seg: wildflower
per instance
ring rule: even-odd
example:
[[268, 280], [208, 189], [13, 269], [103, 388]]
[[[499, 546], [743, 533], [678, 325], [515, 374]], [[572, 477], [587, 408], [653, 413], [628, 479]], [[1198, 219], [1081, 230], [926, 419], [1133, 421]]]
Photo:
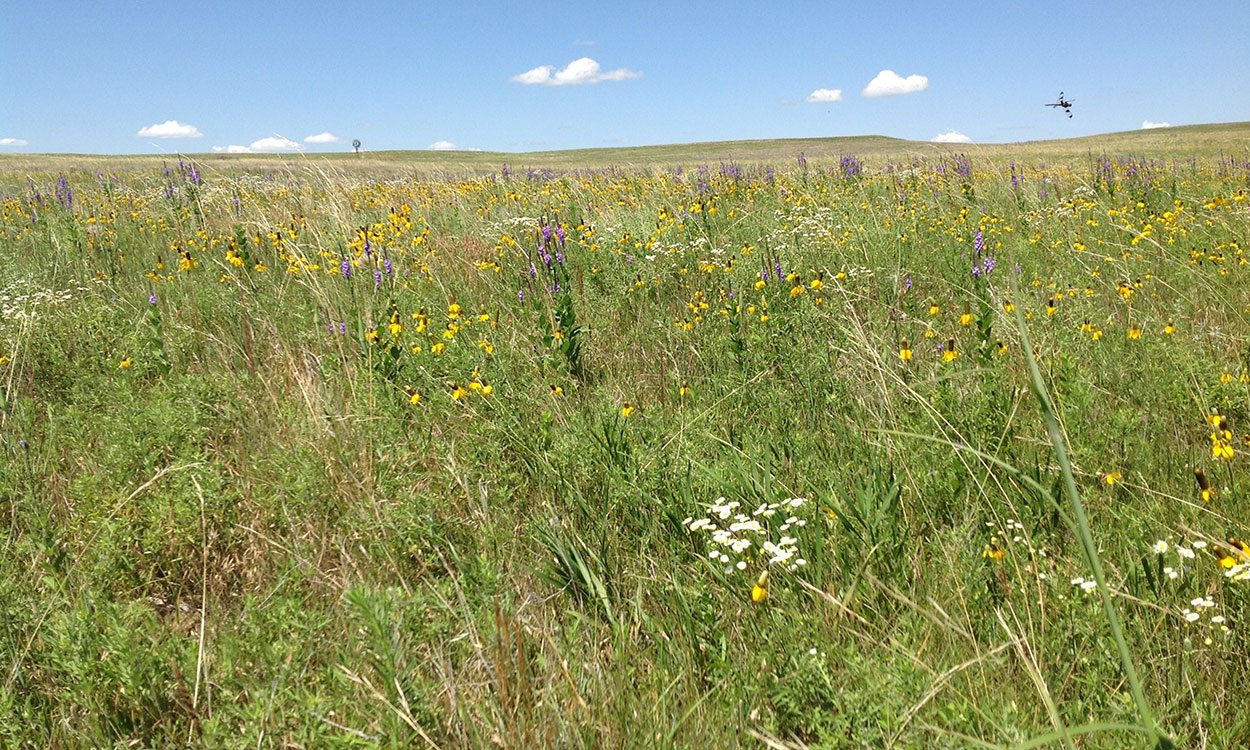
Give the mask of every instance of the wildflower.
[[410, 393], [409, 398], [409, 403], [414, 405], [418, 404], [421, 400], [421, 394], [415, 390], [409, 389]]
[[1134, 340], [1140, 339], [1141, 335], [1141, 330], [1137, 325], [1133, 325], [1128, 332], [1128, 338]]
[[560, 395], [564, 392], [562, 387], [556, 384], [552, 383], [550, 386], [550, 395], [555, 396]]
[[1000, 341], [997, 343], [998, 349], [998, 353], [1001, 355], [1008, 353], [1008, 348], [1006, 344]]
[[452, 396], [453, 400], [457, 401], [467, 396], [469, 392], [463, 387], [458, 384], [454, 384], [451, 396]]
[[1103, 481], [1109, 486], [1113, 486], [1122, 479], [1122, 474], [1118, 472], [1108, 472], [1103, 477]]
[[1167, 541], [1163, 540], [1158, 540], [1153, 546], [1153, 550], [1155, 554], [1162, 555], [1168, 551], [1169, 547]]
[[959, 320], [961, 326], [966, 326], [974, 322], [974, 317], [971, 313], [970, 308], [970, 304], [965, 300], [964, 307], [964, 311]]
[[757, 603], [762, 601], [767, 595], [767, 587], [768, 571], [762, 571], [757, 581], [753, 587], [751, 593], [752, 600]]
[[913, 359], [913, 353], [909, 346], [908, 342], [904, 340], [901, 345], [899, 353], [900, 359], [905, 362]]
[[631, 417], [635, 410], [636, 409], [627, 402], [623, 406], [621, 410], [621, 417], [627, 419]]
[[1001, 563], [1004, 559], [1006, 553], [1004, 549], [993, 543], [985, 546], [982, 555], [983, 558], [988, 558], [997, 563]]
[[1054, 298], [1051, 298], [1047, 300], [1046, 313], [1049, 317], [1054, 314], [1056, 310], [1056, 302]]
[[1206, 473], [1201, 466], [1194, 466], [1194, 480], [1198, 482], [1199, 495], [1203, 498], [1203, 502], [1209, 502], [1215, 499], [1215, 487], [1211, 486], [1211, 482], [1206, 477]]
[[936, 316], [940, 314], [940, 307], [935, 303], [930, 305], [929, 312], [929, 316]]
[[945, 362], [951, 362], [959, 357], [959, 353], [955, 347], [954, 339], [950, 339], [946, 348], [942, 355]]
[[1012, 302], [1008, 301], [1003, 303], [1003, 308], [1006, 313], [1011, 313], [1015, 311], [1015, 306]]
[[124, 358], [119, 362], [118, 367], [123, 369], [131, 367], [133, 363], [130, 358]]
[[679, 397], [684, 398], [691, 394], [691, 388], [687, 384], [683, 383], [680, 387], [679, 385], [678, 393]]
[[1169, 321], [1164, 328], [1163, 331], [1165, 335], [1173, 335], [1175, 332], [1175, 326], [1173, 322]]

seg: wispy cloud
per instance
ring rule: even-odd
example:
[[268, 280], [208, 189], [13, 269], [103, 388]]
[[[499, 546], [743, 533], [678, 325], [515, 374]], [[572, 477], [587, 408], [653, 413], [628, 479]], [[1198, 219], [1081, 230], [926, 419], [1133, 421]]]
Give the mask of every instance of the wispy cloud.
[[316, 144], [338, 144], [347, 143], [346, 139], [340, 137], [328, 132], [324, 132], [317, 134], [308, 136], [303, 139], [303, 143]]
[[510, 78], [511, 81], [529, 85], [537, 84], [554, 86], [596, 83], [601, 81], [634, 79], [642, 76], [641, 72], [623, 68], [606, 71], [602, 70], [599, 62], [587, 57], [583, 57], [571, 62], [562, 69], [556, 70], [554, 66], [546, 65], [540, 66]]
[[861, 93], [862, 96], [872, 98], [892, 96], [923, 91], [928, 88], [929, 81], [926, 76], [915, 74], [903, 78], [892, 70], [887, 69], [881, 71], [867, 86]]
[[944, 133], [939, 134], [932, 138], [932, 142], [943, 143], [973, 143], [972, 139], [968, 136], [952, 129]]
[[175, 120], [168, 120], [163, 123], [154, 124], [142, 128], [135, 134], [139, 137], [148, 137], [168, 139], [173, 138], [196, 138], [204, 136], [194, 125], [181, 123]]
[[4, 138], [0, 138], [0, 146], [17, 146], [17, 147], [29, 145], [27, 140], [18, 138], [6, 137]]
[[1160, 122], [1153, 122], [1148, 120], [1144, 120], [1141, 126], [1141, 129], [1151, 129], [1173, 127], [1167, 121]]
[[222, 153], [270, 153], [300, 151], [301, 147], [298, 143], [280, 136], [273, 136], [260, 139], [253, 142], [248, 146], [235, 145], [211, 147], [213, 152]]
[[451, 151], [459, 149], [454, 143], [444, 140], [439, 140], [427, 146], [427, 150], [444, 151]]
[[843, 93], [841, 89], [830, 89], [820, 88], [815, 90], [806, 97], [804, 101], [812, 103], [835, 102], [843, 101]]

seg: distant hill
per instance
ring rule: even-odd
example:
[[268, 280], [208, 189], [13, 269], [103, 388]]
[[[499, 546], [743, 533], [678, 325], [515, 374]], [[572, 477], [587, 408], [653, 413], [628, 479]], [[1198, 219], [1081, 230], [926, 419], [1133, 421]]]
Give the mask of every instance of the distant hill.
[[[1083, 157], [1088, 154], [1145, 155], [1156, 157], [1211, 157], [1220, 153], [1243, 154], [1250, 143], [1250, 121], [1125, 131], [1076, 138], [996, 144], [952, 144], [900, 139], [877, 135], [840, 137], [751, 140], [514, 153], [508, 152], [404, 150], [355, 153], [233, 154], [185, 154], [211, 170], [302, 168], [355, 171], [381, 175], [417, 172], [485, 173], [497, 171], [506, 163], [513, 170], [624, 167], [686, 167], [723, 162], [793, 164], [801, 154], [813, 162], [827, 162], [849, 153], [865, 160], [869, 169], [887, 160], [895, 161], [960, 152], [985, 159], [1026, 161]], [[18, 173], [107, 169], [139, 169], [178, 160], [176, 155], [0, 154], [0, 173]]]

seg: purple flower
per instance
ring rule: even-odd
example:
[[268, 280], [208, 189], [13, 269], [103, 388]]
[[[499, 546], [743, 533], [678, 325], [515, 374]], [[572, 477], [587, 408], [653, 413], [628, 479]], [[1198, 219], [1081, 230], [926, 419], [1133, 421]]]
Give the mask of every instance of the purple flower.
[[384, 265], [386, 274], [389, 277], [393, 275], [392, 265], [390, 260], [387, 257], [384, 261]]
[[523, 303], [525, 298], [525, 294], [523, 289], [519, 289], [517, 294], [519, 303]]
[[979, 279], [982, 272], [980, 264], [974, 263], [972, 267], [972, 276]]
[[155, 305], [157, 304], [157, 297], [154, 292], [149, 295], [148, 300], [150, 304]]
[[987, 275], [992, 272], [994, 268], [996, 263], [995, 259], [991, 256], [986, 256], [983, 260], [983, 266], [985, 274]]
[[346, 334], [347, 327], [346, 325], [346, 321], [340, 321], [339, 326], [339, 334]]
[[375, 269], [375, 288], [380, 287], [382, 282], [382, 273], [380, 269]]
[[912, 287], [913, 283], [911, 278], [909, 275], [905, 280], [905, 290], [909, 292]]
[[346, 278], [350, 278], [351, 274], [351, 264], [348, 258], [344, 257], [341, 264], [341, 271], [342, 275]]
[[979, 253], [983, 251], [984, 245], [984, 240], [983, 235], [980, 229], [978, 229], [974, 238], [974, 247], [976, 252]]
[[562, 265], [564, 261], [562, 253], [563, 252], [557, 251], [555, 255], [556, 262]]

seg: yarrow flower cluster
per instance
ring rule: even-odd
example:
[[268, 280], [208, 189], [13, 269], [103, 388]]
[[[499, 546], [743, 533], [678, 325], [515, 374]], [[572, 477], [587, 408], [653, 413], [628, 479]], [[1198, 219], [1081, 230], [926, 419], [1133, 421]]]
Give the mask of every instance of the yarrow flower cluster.
[[748, 514], [737, 500], [727, 501], [723, 496], [709, 506], [709, 516], [702, 518], [687, 517], [682, 523], [691, 533], [709, 533], [712, 546], [708, 554], [710, 559], [724, 565], [727, 573], [744, 570], [754, 561], [762, 560], [767, 566], [781, 566], [790, 572], [808, 564], [799, 551], [799, 540], [787, 532], [806, 526], [808, 520], [796, 515], [808, 500], [801, 498], [790, 498], [776, 503], [762, 503]]

